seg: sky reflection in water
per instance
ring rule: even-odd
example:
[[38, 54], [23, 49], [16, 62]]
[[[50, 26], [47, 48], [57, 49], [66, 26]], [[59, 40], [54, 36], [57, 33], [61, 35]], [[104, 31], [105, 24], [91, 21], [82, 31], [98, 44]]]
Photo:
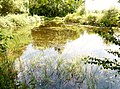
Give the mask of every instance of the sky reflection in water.
[[[71, 60], [75, 58], [80, 58], [88, 56], [91, 56], [99, 58], [104, 58], [106, 57], [111, 59], [118, 58], [113, 55], [108, 53], [106, 50], [109, 49], [118, 50], [119, 48], [118, 46], [114, 45], [109, 45], [105, 44], [102, 38], [96, 34], [88, 34], [85, 30], [84, 34], [81, 34], [80, 37], [79, 37], [74, 40], [64, 39], [65, 41], [61, 43], [62, 42], [57, 42], [60, 44], [49, 46], [48, 46], [49, 44], [47, 42], [47, 48], [37, 47], [42, 45], [35, 45], [34, 46], [35, 42], [30, 44], [26, 47], [26, 49], [21, 56], [20, 59], [22, 61], [24, 68], [24, 75], [29, 76], [26, 73], [26, 72], [29, 68], [29, 65], [33, 62], [37, 63], [38, 60], [38, 64], [35, 65], [39, 65], [39, 60], [44, 60], [42, 61], [49, 59], [47, 60], [52, 59], [53, 65], [51, 66], [55, 66], [56, 61], [55, 61], [59, 56], [62, 59], [70, 61]], [[113, 76], [117, 73], [115, 71], [107, 70], [101, 70], [100, 67], [99, 67], [95, 65], [88, 65], [90, 64], [83, 66], [84, 67], [87, 69], [87, 77], [85, 78], [89, 78], [89, 74], [90, 76], [92, 72], [92, 76], [95, 76], [93, 77], [99, 80], [97, 80], [98, 86], [97, 84], [98, 89], [103, 89], [103, 86], [105, 89], [105, 86], [110, 87], [107, 89], [118, 89], [120, 86], [120, 78], [119, 74], [117, 77]], [[36, 73], [36, 77], [38, 81], [39, 74], [36, 68], [34, 71]], [[22, 73], [19, 73], [18, 76], [22, 81]], [[82, 88], [83, 89], [87, 89], [84, 85]], [[29, 80], [29, 77], [26, 77], [26, 80]], [[62, 40], [57, 40], [60, 41]], [[37, 43], [38, 41], [35, 43]], [[41, 48], [43, 49], [40, 49]]]
[[114, 44], [109, 45], [105, 44], [103, 40], [100, 36], [97, 35], [99, 34], [89, 34], [86, 32], [83, 33], [85, 34], [80, 35], [80, 37], [75, 40], [65, 41], [67, 42], [63, 45], [62, 43], [62, 46], [49, 47], [44, 49], [39, 49], [39, 47], [37, 48], [38, 47], [34, 47], [34, 45], [32, 43], [28, 45], [26, 49], [22, 55], [21, 58], [25, 58], [30, 59], [30, 57], [34, 56], [40, 53], [40, 54], [45, 56], [46, 57], [55, 56], [56, 54], [56, 56], [60, 55], [66, 58], [67, 59], [75, 57], [83, 57], [90, 56], [100, 58], [107, 58], [105, 57], [113, 59], [114, 58], [118, 58], [113, 55], [108, 53], [106, 50], [111, 49], [115, 50], [119, 50], [119, 46], [113, 45]]

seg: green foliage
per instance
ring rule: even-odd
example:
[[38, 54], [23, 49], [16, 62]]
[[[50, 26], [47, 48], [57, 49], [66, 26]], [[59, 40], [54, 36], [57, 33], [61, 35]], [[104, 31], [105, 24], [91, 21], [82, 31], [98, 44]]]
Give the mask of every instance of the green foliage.
[[80, 15], [80, 16], [85, 15], [86, 12], [85, 7], [85, 0], [81, 0], [81, 6], [80, 4], [76, 10], [76, 13]]
[[75, 6], [78, 6], [76, 5], [80, 3], [77, 3], [73, 0], [64, 0], [66, 1], [60, 0], [36, 0], [38, 1], [34, 0], [30, 0], [30, 2], [29, 11], [31, 15], [35, 14], [43, 16], [43, 15], [48, 17], [63, 16], [64, 16], [68, 13], [73, 13], [75, 10], [76, 9]]
[[117, 26], [118, 16], [119, 13], [118, 12], [116, 9], [111, 9], [106, 12], [105, 13], [103, 17], [100, 22], [100, 26], [110, 27], [113, 26]]
[[[106, 58], [102, 60], [102, 59], [95, 58], [91, 57], [88, 57], [88, 60], [85, 62], [91, 64], [95, 64], [99, 66], [102, 65], [103, 68], [105, 69], [118, 70], [116, 71], [120, 72], [120, 64], [116, 59], [112, 61], [110, 61], [110, 60]], [[112, 51], [112, 53], [113, 53], [113, 52]]]
[[75, 13], [71, 14], [67, 14], [64, 19], [65, 22], [68, 23], [79, 23], [81, 19], [81, 16], [79, 16]]
[[89, 15], [87, 18], [87, 22], [85, 22], [89, 25], [96, 25], [97, 20], [96, 22], [97, 19], [96, 16]]
[[0, 18], [0, 28], [4, 28], [7, 29], [5, 28], [10, 29], [14, 29], [26, 26], [36, 23], [40, 23], [41, 18], [38, 16], [33, 15], [35, 16], [29, 16], [26, 14], [16, 14], [18, 15], [12, 14], [8, 14], [10, 15], [2, 16]]
[[24, 82], [24, 84], [20, 83], [19, 83], [16, 81], [17, 77], [17, 72], [14, 67], [15, 59], [19, 57], [21, 54], [23, 49], [23, 45], [24, 46], [28, 44], [31, 37], [30, 36], [30, 28], [26, 28], [26, 29], [27, 30], [23, 29], [19, 31], [19, 30], [13, 32], [9, 29], [10, 30], [6, 29], [0, 29], [0, 88], [3, 89], [18, 89], [18, 86], [20, 86], [20, 88], [19, 89], [27, 89], [25, 88], [26, 86]]
[[81, 15], [85, 15], [85, 7], [82, 7], [78, 8], [79, 9], [75, 12], [78, 13], [81, 17]]
[[87, 16], [83, 16], [80, 22], [81, 24], [88, 25], [99, 26], [108, 27], [112, 27], [119, 26], [120, 25], [119, 20], [120, 22], [119, 18], [120, 20], [119, 15], [119, 14], [118, 10], [114, 9], [110, 9], [110, 10], [104, 12], [100, 14], [101, 13], [94, 13], [90, 14]]
[[7, 15], [9, 13], [13, 13], [14, 5], [13, 0], [1, 0], [0, 3], [0, 14], [3, 15]]
[[8, 62], [8, 59], [5, 59], [5, 61], [0, 63], [0, 85], [1, 89], [16, 89], [17, 87], [15, 83], [16, 74], [17, 74], [13, 67], [13, 62], [9, 60]]
[[119, 28], [120, 26], [120, 12], [119, 14], [117, 23], [118, 25]]
[[15, 83], [16, 73], [14, 70], [13, 66], [13, 62], [10, 60], [8, 60], [7, 55], [7, 51], [8, 45], [7, 44], [7, 40], [12, 39], [12, 36], [11, 36], [4, 34], [4, 31], [3, 33], [1, 29], [0, 31], [0, 85], [1, 89], [15, 89], [16, 87]]
[[2, 56], [6, 56], [6, 52], [8, 47], [7, 45], [7, 41], [10, 39], [14, 39], [13, 38], [11, 35], [5, 34], [0, 28], [0, 55]]
[[115, 26], [120, 27], [120, 14], [118, 10], [116, 9], [111, 9], [107, 11], [105, 11], [102, 13], [96, 13], [98, 12], [94, 13], [90, 13], [87, 15], [85, 15], [85, 11], [84, 13], [85, 10], [84, 7], [79, 7], [76, 11], [76, 13], [66, 15], [65, 17], [65, 21], [68, 22], [73, 22], [74, 23], [75, 22], [85, 25], [99, 26], [102, 27], [117, 27]]
[[99, 25], [98, 20], [99, 22], [99, 16], [98, 16], [95, 14], [89, 14], [88, 16], [84, 15], [82, 17], [80, 20], [80, 24], [84, 25], [88, 25], [97, 26]]
[[0, 15], [4, 15], [4, 16], [10, 13], [14, 14], [21, 13], [28, 12], [28, 7], [29, 1], [27, 0], [0, 0]]

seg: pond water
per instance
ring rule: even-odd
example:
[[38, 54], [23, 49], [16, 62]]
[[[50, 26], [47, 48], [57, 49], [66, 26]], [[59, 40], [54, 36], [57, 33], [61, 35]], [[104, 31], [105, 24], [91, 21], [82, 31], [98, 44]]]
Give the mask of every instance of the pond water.
[[[110, 60], [117, 59], [119, 60], [119, 58], [107, 52], [108, 49], [117, 50], [119, 51], [119, 46], [118, 46], [111, 44], [106, 44], [102, 38], [97, 34], [93, 33], [86, 28], [84, 31], [76, 31], [68, 29], [61, 30], [57, 30], [53, 28], [52, 29], [32, 30], [31, 34], [33, 39], [31, 43], [28, 45], [23, 53], [20, 57], [19, 62], [16, 62], [16, 67], [19, 71], [18, 76], [18, 80], [23, 82], [26, 81], [32, 88], [31, 81], [35, 83], [34, 89], [39, 89], [44, 86], [46, 87], [43, 88], [50, 89], [119, 89], [120, 87], [120, 76], [116, 71], [110, 70], [101, 69], [102, 67], [100, 66], [88, 64], [84, 64], [82, 60], [81, 59], [88, 56], [100, 58], [110, 58]], [[76, 78], [72, 78], [69, 82], [64, 76], [66, 75], [62, 74], [61, 73], [62, 78], [57, 75], [56, 69], [57, 64], [61, 59], [61, 65], [60, 70], [64, 70], [66, 74], [67, 73], [70, 74], [67, 70], [73, 65], [67, 64], [75, 61], [73, 60], [78, 60], [81, 67], [81, 76], [79, 79], [83, 80], [79, 84], [74, 81], [77, 81]], [[68, 69], [63, 69], [66, 68], [66, 64], [68, 67]], [[65, 61], [65, 63], [62, 64], [62, 61]], [[52, 82], [49, 85], [48, 81]], [[47, 83], [45, 86], [45, 79]], [[50, 80], [46, 80], [47, 78], [51, 79]], [[50, 77], [45, 78], [47, 77], [45, 75], [49, 76]], [[47, 73], [47, 74], [44, 73], [48, 72]]]

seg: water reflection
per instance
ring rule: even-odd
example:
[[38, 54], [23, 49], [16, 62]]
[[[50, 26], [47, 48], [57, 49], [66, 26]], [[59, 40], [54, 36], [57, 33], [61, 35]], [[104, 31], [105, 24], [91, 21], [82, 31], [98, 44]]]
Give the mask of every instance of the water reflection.
[[[31, 48], [33, 49], [38, 48], [40, 49], [38, 50], [42, 50], [46, 52], [45, 50], [47, 50], [51, 52], [50, 54], [54, 54], [54, 52], [50, 50], [58, 51], [56, 52], [63, 54], [61, 55], [67, 59], [75, 57], [81, 57], [90, 56], [100, 58], [112, 58], [110, 59], [117, 58], [114, 55], [110, 54], [105, 50], [113, 48], [111, 49], [113, 50], [119, 50], [119, 46], [113, 45], [109, 45], [105, 44], [103, 39], [99, 36], [97, 35], [99, 34], [90, 34], [85, 31], [84, 32], [82, 35], [80, 32], [78, 32], [70, 30], [60, 30], [62, 31], [56, 30], [48, 30], [50, 29], [46, 30], [34, 31], [32, 32], [33, 40]], [[45, 55], [47, 54], [45, 53], [44, 53]]]
[[100, 58], [112, 58], [110, 59], [116, 58], [116, 57], [110, 54], [106, 51], [108, 49], [119, 50], [119, 46], [115, 46], [114, 44], [114, 48], [112, 47], [113, 45], [108, 44], [110, 45], [105, 44], [103, 39], [99, 36], [97, 35], [99, 34], [89, 34], [85, 31], [83, 35], [79, 35], [81, 36], [77, 39], [71, 42], [66, 44], [65, 47], [64, 52], [63, 50], [63, 54], [70, 54], [68, 55], [72, 54], [72, 56], [79, 56], [83, 57], [88, 56]]
[[[41, 70], [41, 65], [50, 64], [48, 68], [48, 72], [55, 71], [54, 68], [56, 68], [57, 61], [56, 59], [58, 58], [62, 60], [69, 60], [66, 62], [70, 62], [70, 61], [75, 58], [79, 58], [87, 56], [91, 56], [100, 58], [104, 58], [106, 57], [111, 59], [115, 58], [119, 59], [117, 57], [113, 55], [108, 53], [106, 50], [108, 49], [119, 50], [119, 47], [115, 45], [109, 45], [105, 44], [103, 39], [97, 34], [90, 34], [85, 31], [84, 34], [76, 33], [78, 32], [68, 30], [64, 31], [60, 31], [54, 30], [53, 31], [47, 30], [41, 30], [43, 31], [38, 31], [32, 32], [33, 40], [33, 42], [27, 46], [26, 50], [24, 52], [21, 56], [20, 59], [22, 63], [24, 70], [23, 72], [19, 73], [18, 78], [19, 76], [20, 80], [26, 80], [30, 81], [30, 75], [28, 74], [28, 70], [33, 72], [36, 80], [38, 84], [40, 80], [41, 73], [44, 69]], [[99, 89], [102, 89], [106, 87], [107, 84], [108, 89], [118, 89], [120, 86], [120, 76], [114, 77], [115, 71], [107, 70], [101, 70], [100, 67], [92, 65], [84, 65], [83, 68], [85, 67], [87, 69], [86, 73], [85, 71], [86, 79], [83, 83], [82, 85], [83, 85], [82, 89], [87, 89], [85, 81], [88, 79], [91, 79], [90, 75], [91, 76], [97, 81], [98, 86], [95, 86]], [[72, 87], [68, 84], [68, 89], [76, 89], [78, 88]], [[26, 76], [25, 79], [22, 77], [20, 77], [24, 75]], [[39, 85], [37, 85], [36, 89], [39, 89]], [[36, 64], [34, 66], [34, 68], [32, 64]], [[53, 81], [54, 79], [56, 77], [53, 77]], [[66, 89], [67, 89], [67, 88], [63, 88]], [[114, 81], [114, 85], [113, 83]], [[53, 69], [50, 69], [51, 68]]]
[[57, 30], [55, 29], [41, 29], [43, 30], [35, 31], [33, 29], [32, 33], [33, 41], [32, 45], [33, 43], [34, 47], [39, 47], [39, 49], [44, 49], [52, 47], [56, 48], [54, 49], [60, 51], [62, 48], [66, 43], [67, 42], [71, 40], [74, 40], [78, 38], [80, 33], [80, 32], [75, 31], [67, 29], [62, 30], [64, 29]]

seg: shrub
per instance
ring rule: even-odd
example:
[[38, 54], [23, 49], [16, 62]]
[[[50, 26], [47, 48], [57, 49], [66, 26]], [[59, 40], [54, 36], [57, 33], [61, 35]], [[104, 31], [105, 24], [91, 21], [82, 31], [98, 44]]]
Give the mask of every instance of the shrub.
[[0, 83], [1, 89], [16, 89], [17, 87], [15, 83], [16, 74], [17, 74], [15, 70], [14, 69], [13, 64], [15, 64], [11, 61], [9, 60], [8, 62], [8, 59], [4, 59], [5, 61], [0, 63]]
[[100, 26], [107, 26], [105, 27], [117, 26], [118, 16], [118, 11], [115, 9], [111, 9], [107, 11], [106, 11], [103, 17], [100, 22]]
[[14, 5], [13, 0], [1, 0], [0, 3], [0, 7], [1, 5], [0, 10], [0, 14], [3, 15], [7, 15], [9, 13], [13, 13]]
[[97, 20], [96, 22], [97, 19], [96, 16], [89, 15], [87, 18], [87, 22], [88, 20], [87, 24], [92, 25], [96, 25]]
[[91, 15], [91, 14], [87, 16], [85, 14], [80, 21], [81, 24], [86, 25], [90, 25], [97, 26], [98, 24], [98, 20], [99, 20], [97, 16], [95, 15]]
[[58, 16], [62, 17], [60, 16], [64, 16], [68, 13], [73, 13], [75, 10], [75, 6], [78, 4], [73, 0], [69, 1], [69, 0], [64, 1], [62, 0], [44, 0], [38, 1], [40, 0], [37, 1], [33, 1], [31, 0], [30, 3], [29, 11], [31, 15], [35, 14], [43, 16], [52, 17]]
[[37, 16], [29, 16], [26, 14], [16, 14], [18, 15], [12, 14], [8, 14], [10, 15], [2, 16], [0, 18], [0, 28], [4, 28], [11, 29], [11, 28], [14, 29], [20, 27], [22, 27], [30, 25], [35, 23], [39, 23], [41, 19], [41, 17]]
[[81, 16], [79, 16], [75, 13], [71, 14], [69, 14], [65, 16], [64, 21], [67, 23], [79, 23], [81, 18]]
[[28, 4], [29, 4], [28, 0], [0, 0], [0, 15], [3, 15], [4, 16], [10, 13], [14, 14], [21, 13], [28, 12]]
[[86, 11], [85, 13], [85, 5], [84, 4], [80, 6], [76, 9], [76, 13], [80, 15], [80, 16], [85, 15]]

